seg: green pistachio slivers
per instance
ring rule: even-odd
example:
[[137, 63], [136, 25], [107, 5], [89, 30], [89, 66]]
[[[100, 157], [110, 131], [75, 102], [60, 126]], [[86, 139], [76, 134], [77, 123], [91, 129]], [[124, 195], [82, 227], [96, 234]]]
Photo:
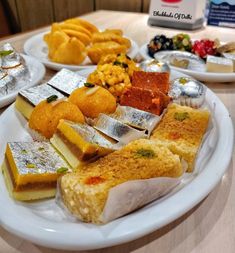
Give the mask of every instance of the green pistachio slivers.
[[56, 172], [62, 174], [67, 172], [68, 170], [69, 169], [65, 167], [61, 167], [57, 169]]
[[177, 120], [182, 122], [184, 120], [188, 118], [189, 118], [189, 116], [188, 112], [184, 112], [180, 113], [181, 112], [177, 112], [174, 114], [174, 118]]
[[3, 57], [8, 55], [12, 53], [14, 51], [12, 50], [2, 50], [4, 51], [0, 51], [0, 57]]
[[142, 149], [139, 149], [136, 151], [136, 155], [140, 157], [149, 158], [154, 158], [156, 156], [154, 151], [152, 149], [148, 149], [140, 148]]
[[58, 96], [56, 95], [52, 95], [50, 96], [46, 99], [48, 104], [49, 103], [50, 103], [57, 100]]
[[94, 87], [95, 85], [91, 83], [86, 82], [85, 84], [84, 82], [84, 86], [90, 88]]
[[27, 168], [31, 169], [36, 168], [35, 164], [31, 163], [27, 163], [26, 166]]

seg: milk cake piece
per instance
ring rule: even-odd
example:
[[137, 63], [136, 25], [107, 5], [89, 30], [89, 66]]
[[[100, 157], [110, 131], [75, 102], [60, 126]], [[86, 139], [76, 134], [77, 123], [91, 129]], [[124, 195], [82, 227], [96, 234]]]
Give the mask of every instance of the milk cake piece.
[[233, 61], [231, 59], [220, 57], [212, 56], [208, 55], [207, 57], [206, 68], [207, 72], [212, 72], [225, 73], [229, 73], [233, 72]]
[[46, 84], [44, 84], [24, 90], [20, 91], [16, 99], [15, 106], [18, 111], [27, 119], [29, 119], [34, 107], [42, 101], [53, 95], [55, 95], [59, 98], [57, 99], [64, 98], [64, 95], [53, 88]]
[[52, 197], [55, 195], [57, 179], [61, 174], [70, 170], [69, 165], [64, 161], [50, 144], [46, 142], [9, 142], [7, 145], [5, 155], [5, 159], [2, 166], [2, 169], [7, 187], [11, 196], [17, 200], [26, 201], [39, 199]]
[[194, 165], [197, 153], [199, 149], [204, 135], [207, 129], [210, 117], [209, 110], [195, 109], [185, 106], [181, 106], [176, 104], [172, 104], [168, 106], [167, 111], [164, 115], [162, 119], [153, 132], [150, 139], [160, 141], [168, 145], [168, 146], [173, 153], [177, 154], [182, 157], [188, 164], [188, 172], [192, 172], [194, 168]]
[[61, 120], [57, 127], [57, 131], [50, 140], [53, 145], [64, 157], [73, 168], [76, 168], [91, 160], [93, 160], [114, 151], [114, 143], [105, 138], [96, 130], [92, 127], [86, 124], [75, 123], [65, 120]]
[[[132, 194], [135, 190], [140, 180], [146, 180], [155, 178], [166, 177], [173, 179], [180, 177], [183, 173], [183, 169], [181, 161], [178, 155], [174, 155], [167, 147], [155, 141], [145, 139], [141, 139], [130, 143], [122, 149], [109, 154], [93, 163], [88, 164], [77, 172], [64, 175], [59, 182], [59, 187], [63, 201], [66, 207], [71, 211], [73, 215], [86, 222], [99, 223], [104, 223], [134, 210], [149, 202], [155, 200], [154, 196], [149, 200], [146, 195], [151, 195], [151, 189], [146, 181], [142, 189], [137, 196]], [[121, 186], [121, 184], [131, 182], [135, 182], [134, 187], [129, 186], [119, 192], [119, 200], [117, 206], [110, 205], [111, 211], [114, 215], [108, 220], [104, 218], [103, 213], [111, 191], [117, 186]], [[121, 200], [128, 199], [130, 195], [133, 196], [128, 204], [132, 208], [125, 209], [121, 212], [119, 212], [125, 205]]]
[[67, 69], [62, 69], [54, 76], [48, 81], [48, 85], [49, 85], [61, 92], [66, 96], [68, 96], [77, 88], [83, 87], [85, 82], [86, 82], [86, 78], [85, 78], [74, 72]]

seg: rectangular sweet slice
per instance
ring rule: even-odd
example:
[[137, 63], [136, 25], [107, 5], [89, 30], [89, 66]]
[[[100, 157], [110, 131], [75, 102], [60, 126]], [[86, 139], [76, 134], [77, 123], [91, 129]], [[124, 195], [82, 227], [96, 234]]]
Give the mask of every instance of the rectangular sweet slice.
[[9, 142], [7, 145], [5, 155], [5, 159], [2, 166], [2, 169], [7, 187], [11, 196], [17, 200], [26, 201], [39, 199], [52, 197], [55, 195], [57, 179], [61, 174], [61, 172], [65, 172], [70, 170], [69, 165], [63, 160], [52, 146], [46, 142]]
[[165, 107], [167, 106], [170, 101], [170, 97], [169, 97], [159, 90], [153, 91], [149, 89], [146, 89], [138, 87], [133, 87], [132, 85], [132, 87], [125, 91], [122, 95], [120, 100], [120, 104], [123, 105], [132, 107], [158, 115], [160, 115]]
[[126, 214], [159, 197], [155, 187], [161, 185], [155, 182], [151, 184], [150, 181], [157, 178], [166, 177], [161, 184], [165, 189], [164, 192], [166, 193], [167, 186], [167, 182], [172, 182], [182, 175], [183, 169], [181, 161], [178, 155], [174, 155], [167, 147], [155, 141], [141, 139], [130, 143], [121, 149], [106, 156], [93, 163], [87, 165], [76, 172], [62, 176], [60, 183], [60, 190], [63, 202], [67, 208], [71, 211], [73, 215], [86, 222], [99, 223], [104, 223]]
[[72, 167], [75, 168], [82, 165], [86, 162], [93, 160], [101, 156], [103, 156], [113, 151], [114, 149], [114, 143], [113, 143], [105, 138], [97, 131], [92, 127], [86, 124], [75, 123], [65, 120], [61, 120], [57, 127], [57, 131], [50, 140], [54, 146], [65, 158]]
[[67, 69], [62, 69], [47, 82], [48, 84], [49, 85], [61, 92], [66, 96], [68, 96], [77, 88], [79, 88], [83, 86], [86, 81], [86, 78], [81, 76], [77, 73], [69, 70]]
[[209, 120], [210, 118], [210, 114], [208, 110], [195, 109], [185, 106], [181, 106], [176, 104], [172, 104], [168, 106], [167, 111], [164, 115], [162, 119], [155, 129], [152, 134], [151, 139], [161, 141], [167, 144], [170, 149], [175, 153], [182, 157], [188, 164], [188, 172], [192, 172], [194, 167], [195, 158], [199, 149], [204, 135], [207, 129]]
[[157, 91], [159, 90], [165, 94], [167, 94], [169, 90], [169, 73], [165, 72], [148, 72], [140, 71], [136, 71], [133, 73], [132, 82], [132, 86], [141, 88], [146, 89], [148, 89], [152, 91]]
[[96, 119], [94, 124], [94, 128], [101, 132], [110, 138], [119, 142], [119, 145], [123, 145], [127, 144], [131, 141], [142, 138], [146, 138], [147, 136], [145, 132], [145, 130], [138, 130], [125, 124], [120, 121], [113, 118], [105, 114], [101, 113], [97, 119]]
[[113, 114], [109, 114], [109, 116], [123, 123], [140, 130], [145, 130], [146, 134], [150, 135], [152, 131], [160, 120], [160, 117], [154, 114], [128, 106], [122, 106], [118, 105], [118, 106]]
[[16, 99], [15, 106], [18, 111], [27, 119], [29, 119], [34, 107], [42, 101], [53, 95], [56, 95], [59, 99], [64, 97], [64, 95], [53, 88], [46, 84], [44, 84], [24, 90], [20, 91]]
[[230, 59], [208, 55], [207, 58], [206, 64], [206, 68], [207, 72], [212, 72], [225, 73], [229, 73], [233, 72], [233, 61]]

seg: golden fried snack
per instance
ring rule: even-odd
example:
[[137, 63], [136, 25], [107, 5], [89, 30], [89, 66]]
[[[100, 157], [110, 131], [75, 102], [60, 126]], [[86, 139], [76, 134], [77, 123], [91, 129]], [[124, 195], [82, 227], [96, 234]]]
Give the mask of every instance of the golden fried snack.
[[123, 36], [123, 31], [120, 29], [105, 29], [105, 31], [103, 32], [107, 33], [111, 33], [121, 36]]
[[92, 36], [92, 43], [97, 43], [102, 42], [113, 41], [119, 43], [120, 45], [124, 45], [128, 48], [132, 47], [131, 46], [131, 43], [129, 39], [123, 37], [110, 32], [102, 32], [100, 33], [94, 33]]
[[50, 138], [55, 132], [60, 119], [66, 119], [71, 121], [76, 122], [84, 123], [84, 117], [78, 107], [71, 103], [67, 101], [62, 101], [48, 102], [47, 100], [43, 100], [45, 101], [40, 102], [34, 109], [30, 117], [29, 122], [29, 127], [42, 135], [47, 138]]
[[64, 29], [61, 31], [65, 32], [68, 36], [77, 38], [79, 40], [86, 46], [90, 44], [91, 40], [88, 35], [87, 35], [84, 33], [76, 31], [69, 29]]
[[65, 23], [76, 24], [76, 25], [80, 25], [87, 29], [88, 30], [92, 33], [98, 32], [99, 31], [96, 26], [95, 26], [87, 21], [79, 18], [71, 18], [73, 19], [69, 19], [65, 20]]
[[86, 34], [91, 40], [92, 35], [90, 31], [83, 27], [83, 26], [70, 23], [64, 23], [60, 24], [61, 29], [63, 30], [68, 29], [66, 30], [71, 30], [83, 33], [84, 34]]
[[108, 41], [110, 42], [105, 42], [97, 43], [93, 44], [93, 46], [89, 48], [87, 52], [90, 59], [94, 64], [97, 64], [103, 55], [114, 54], [126, 53], [127, 51], [127, 47], [118, 43], [113, 41]]
[[79, 64], [83, 62], [86, 57], [87, 53], [86, 54], [86, 49], [84, 45], [81, 41], [76, 38], [70, 38], [68, 42], [63, 43], [59, 46], [51, 59], [55, 62], [66, 64]]
[[110, 92], [103, 88], [99, 86], [95, 86], [91, 85], [93, 87], [82, 87], [77, 89], [73, 91], [69, 98], [69, 101], [77, 106], [82, 112], [85, 116], [92, 118], [96, 118], [101, 113], [112, 113], [115, 111], [116, 107], [116, 100], [115, 98]]
[[44, 35], [44, 41], [47, 43], [49, 52], [48, 55], [49, 58], [52, 59], [53, 59], [54, 55], [58, 48], [61, 44], [66, 43], [69, 41], [69, 36], [67, 34], [62, 31], [55, 31], [55, 32]]

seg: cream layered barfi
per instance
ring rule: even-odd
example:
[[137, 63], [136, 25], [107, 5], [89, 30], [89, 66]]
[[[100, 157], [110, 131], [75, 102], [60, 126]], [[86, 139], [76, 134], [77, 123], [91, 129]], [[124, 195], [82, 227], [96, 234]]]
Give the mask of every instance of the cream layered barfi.
[[61, 174], [70, 170], [69, 166], [50, 144], [46, 142], [9, 142], [7, 145], [5, 155], [5, 159], [2, 166], [2, 170], [8, 190], [11, 196], [17, 200], [26, 201], [47, 198], [55, 196], [57, 179]]
[[42, 101], [46, 99], [51, 96], [56, 95], [58, 99], [62, 98], [65, 96], [64, 95], [53, 88], [46, 84], [44, 84], [24, 90], [20, 91], [18, 94], [15, 104], [16, 109], [27, 119], [29, 119], [32, 112], [35, 106], [39, 104]]
[[70, 121], [61, 120], [57, 127], [57, 131], [50, 140], [54, 146], [65, 158], [72, 167], [75, 168], [82, 165], [88, 161], [92, 160], [98, 157], [106, 155], [114, 150], [114, 143], [104, 137], [97, 131], [92, 127], [86, 124], [74, 123]]

